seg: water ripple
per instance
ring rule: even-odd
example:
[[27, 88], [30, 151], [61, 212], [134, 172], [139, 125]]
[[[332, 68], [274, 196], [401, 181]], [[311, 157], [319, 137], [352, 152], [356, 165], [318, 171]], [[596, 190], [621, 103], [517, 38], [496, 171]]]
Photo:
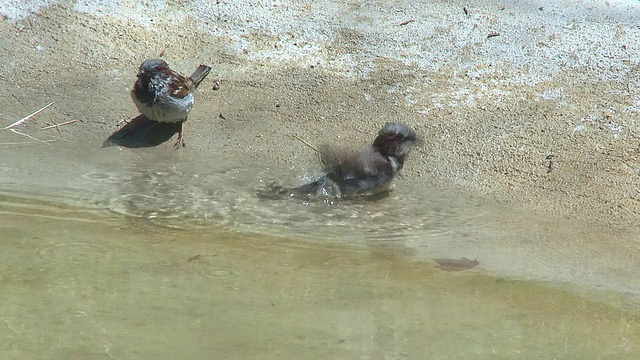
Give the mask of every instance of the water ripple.
[[145, 219], [157, 229], [204, 231], [213, 228], [287, 236], [318, 241], [342, 241], [348, 238], [350, 242], [376, 241], [381, 242], [408, 241], [415, 238], [425, 241], [441, 241], [446, 238], [459, 237], [481, 231], [487, 224], [482, 219], [481, 205], [455, 199], [438, 191], [416, 191], [405, 184], [399, 185], [390, 197], [378, 201], [346, 202], [330, 206], [293, 200], [267, 201], [257, 198], [256, 193], [261, 176], [248, 169], [243, 171], [237, 169], [223, 173], [206, 173], [191, 175], [178, 171], [146, 169], [131, 174], [128, 180], [117, 185], [116, 193], [108, 201], [108, 210], [121, 215]]

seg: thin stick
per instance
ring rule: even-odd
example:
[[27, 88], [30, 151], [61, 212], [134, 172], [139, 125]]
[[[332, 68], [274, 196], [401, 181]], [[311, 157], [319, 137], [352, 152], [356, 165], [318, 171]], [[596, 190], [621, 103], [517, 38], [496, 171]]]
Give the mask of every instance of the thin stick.
[[14, 129], [11, 129], [9, 130], [19, 135], [21, 135], [29, 138], [42, 143], [49, 144], [45, 141], [41, 140], [29, 135], [18, 131]]
[[[62, 138], [54, 135], [48, 134], [44, 134], [47, 136], [54, 139], [54, 140], [59, 141], [73, 142], [73, 141], [68, 139]], [[42, 140], [45, 141], [51, 141], [49, 140]]]
[[54, 128], [54, 127], [59, 129], [59, 127], [67, 125], [74, 123], [78, 121], [79, 120], [75, 119], [73, 120], [72, 120], [58, 124], [56, 124], [48, 126], [41, 128], [41, 130], [45, 130], [49, 129]]
[[[34, 142], [30, 141], [26, 142], [14, 142], [0, 143], [0, 145], [4, 146], [11, 145], [25, 145], [34, 144]], [[43, 140], [42, 142], [49, 143], [57, 141], [56, 139], [51, 139], [47, 140]]]
[[60, 126], [54, 121], [56, 120], [51, 119], [51, 121], [55, 127], [57, 131], [59, 134], [60, 135], [62, 134], [60, 128]]
[[120, 120], [116, 125], [116, 127], [118, 127], [122, 124], [124, 123], [125, 125], [131, 123], [128, 120], [124, 119]]
[[315, 147], [306, 141], [299, 137], [295, 135], [291, 134], [290, 136], [300, 141], [304, 144], [306, 145], [315, 151], [316, 153], [321, 154], [321, 152]]
[[55, 103], [53, 102], [51, 102], [51, 103], [47, 105], [39, 110], [27, 116], [22, 119], [15, 122], [3, 128], [3, 130], [9, 129], [16, 126], [21, 124], [29, 119], [34, 116], [40, 113]]
[[295, 135], [291, 134], [290, 135], [290, 136], [300, 141], [307, 146], [315, 151], [318, 158], [323, 168], [325, 167], [325, 163], [324, 161], [322, 152], [321, 152], [315, 147], [303, 139]]

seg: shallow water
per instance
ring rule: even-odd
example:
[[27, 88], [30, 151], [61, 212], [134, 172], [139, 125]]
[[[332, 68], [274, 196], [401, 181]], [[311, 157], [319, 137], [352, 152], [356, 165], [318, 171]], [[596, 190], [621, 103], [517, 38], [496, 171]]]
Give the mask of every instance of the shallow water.
[[[0, 357], [10, 359], [75, 359], [240, 358], [396, 359], [411, 358], [449, 359], [490, 358], [636, 359], [640, 353], [640, 274], [636, 235], [563, 220], [533, 216], [438, 189], [420, 188], [400, 177], [391, 196], [378, 202], [343, 203], [335, 207], [291, 201], [262, 201], [254, 191], [275, 178], [294, 186], [304, 169], [269, 169], [257, 172], [260, 167], [217, 161], [215, 170], [191, 158], [188, 162], [157, 160], [162, 151], [141, 152], [128, 158], [126, 151], [87, 149], [80, 164], [67, 161], [62, 157], [33, 154], [33, 162], [12, 163], [11, 155], [3, 159], [0, 199], [2, 301], [0, 307]], [[438, 268], [433, 258], [477, 259], [479, 267], [452, 273]]]
[[163, 233], [168, 230], [228, 231], [288, 237], [300, 242], [358, 246], [371, 250], [382, 249], [421, 261], [429, 261], [433, 258], [456, 258], [465, 257], [479, 260], [487, 272], [530, 280], [560, 282], [598, 288], [640, 296], [640, 239], [634, 230], [620, 231], [599, 228], [590, 224], [530, 214], [447, 191], [410, 183], [401, 177], [390, 197], [376, 202], [348, 202], [333, 206], [295, 201], [268, 201], [257, 198], [255, 191], [274, 179], [289, 185], [297, 185], [306, 180], [297, 178], [303, 171], [296, 169], [270, 169], [257, 172], [254, 167], [231, 164], [214, 171], [192, 171], [189, 166], [175, 165], [159, 168], [146, 165], [118, 174], [113, 172], [84, 174], [93, 183], [96, 177], [109, 178], [107, 182], [100, 180], [105, 199], [92, 200], [96, 209], [106, 209], [115, 214], [137, 219], [136, 225], [150, 231]]
[[596, 301], [531, 281], [518, 281], [485, 275], [482, 271], [448, 272], [393, 247], [303, 240], [225, 231], [176, 229], [151, 230], [147, 220], [51, 203], [2, 196], [2, 245], [0, 282], [3, 290], [0, 330], [2, 359], [106, 359], [213, 358], [397, 359], [410, 358], [452, 359], [485, 358], [538, 358], [542, 359], [635, 358], [640, 354], [640, 313], [624, 296], [603, 296]]

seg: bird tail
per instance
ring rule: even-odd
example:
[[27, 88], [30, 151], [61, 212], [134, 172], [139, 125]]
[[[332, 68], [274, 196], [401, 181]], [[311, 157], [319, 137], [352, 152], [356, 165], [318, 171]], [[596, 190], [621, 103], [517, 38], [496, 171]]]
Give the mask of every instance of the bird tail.
[[189, 78], [191, 79], [195, 87], [197, 87], [205, 78], [208, 75], [212, 68], [210, 66], [204, 65], [200, 65]]

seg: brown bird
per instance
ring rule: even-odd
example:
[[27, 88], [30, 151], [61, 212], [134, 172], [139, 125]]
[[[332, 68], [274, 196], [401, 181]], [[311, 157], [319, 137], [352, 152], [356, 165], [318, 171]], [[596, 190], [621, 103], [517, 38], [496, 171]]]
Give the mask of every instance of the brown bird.
[[176, 149], [185, 146], [182, 123], [186, 121], [189, 113], [192, 109], [194, 104], [194, 93], [198, 86], [211, 71], [211, 67], [201, 64], [190, 77], [186, 77], [170, 69], [167, 63], [160, 59], [154, 59], [143, 62], [140, 66], [136, 81], [130, 93], [133, 101], [141, 113], [150, 120], [165, 123], [180, 123], [177, 142], [173, 145]]
[[313, 200], [320, 199], [326, 201], [337, 199], [347, 199], [373, 197], [387, 193], [393, 179], [402, 168], [406, 157], [410, 150], [417, 141], [417, 134], [406, 125], [394, 123], [388, 123], [380, 130], [372, 145], [360, 152], [341, 158], [335, 159], [325, 168], [327, 172], [315, 181], [295, 188], [288, 188], [272, 185], [266, 190], [257, 192], [260, 197], [272, 199], [295, 198], [306, 200]]

